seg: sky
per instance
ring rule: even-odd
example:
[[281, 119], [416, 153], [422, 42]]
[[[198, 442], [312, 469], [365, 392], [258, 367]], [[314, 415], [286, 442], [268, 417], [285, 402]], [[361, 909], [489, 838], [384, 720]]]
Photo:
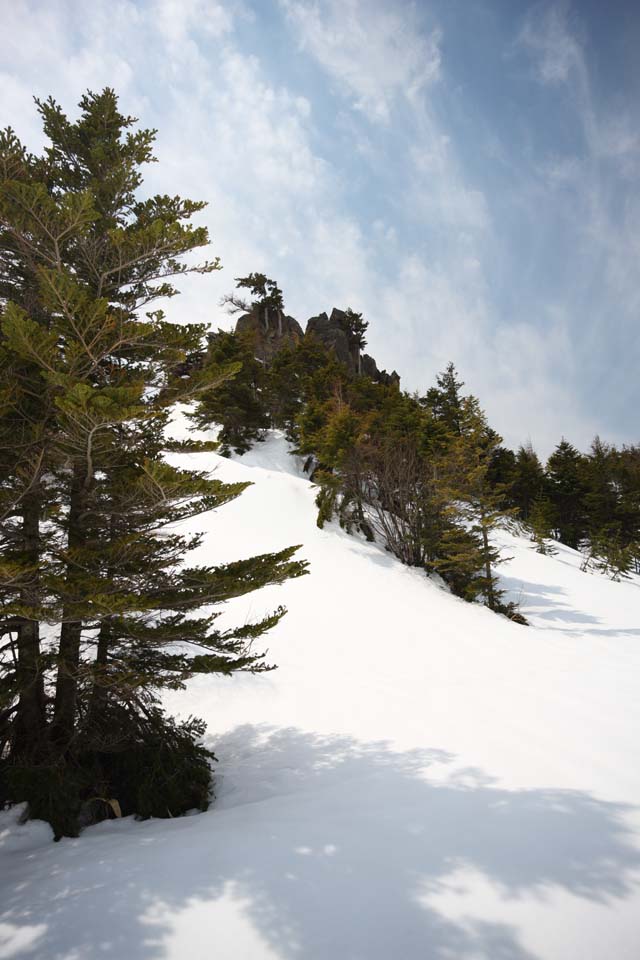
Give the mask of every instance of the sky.
[[534, 3], [523, 0], [244, 0], [0, 0], [3, 55], [0, 65], [0, 124], [12, 126], [31, 150], [42, 148], [43, 140], [33, 97], [53, 96], [72, 117], [83, 91], [115, 87], [123, 111], [158, 129], [156, 163], [147, 169], [144, 191], [177, 194], [209, 202], [200, 222], [207, 223], [222, 272], [185, 279], [182, 296], [169, 304], [171, 318], [231, 327], [219, 301], [239, 276], [258, 270], [279, 281], [288, 311], [300, 321], [334, 306], [362, 311], [369, 321], [368, 350], [382, 367], [399, 371], [404, 389], [423, 392], [451, 359], [509, 446], [530, 442], [545, 457], [563, 436], [585, 450], [596, 434], [614, 443], [640, 442], [637, 412], [640, 351], [640, 3], [629, 0], [582, 0]]

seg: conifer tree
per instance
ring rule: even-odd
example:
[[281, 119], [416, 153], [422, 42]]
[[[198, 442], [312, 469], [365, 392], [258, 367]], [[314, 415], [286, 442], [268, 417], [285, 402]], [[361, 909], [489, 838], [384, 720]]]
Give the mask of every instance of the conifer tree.
[[[186, 381], [178, 372], [187, 357], [201, 348], [204, 326], [171, 324], [153, 303], [175, 295], [174, 279], [188, 272], [206, 274], [219, 267], [217, 259], [189, 267], [183, 257], [208, 243], [207, 230], [189, 222], [204, 204], [165, 195], [140, 200], [141, 166], [152, 160], [153, 130], [134, 130], [135, 120], [120, 113], [113, 90], [82, 97], [80, 119], [71, 122], [52, 99], [38, 104], [50, 145], [41, 158], [29, 158], [8, 130], [0, 142], [0, 370], [3, 375], [0, 410], [1, 502], [0, 629], [6, 641], [0, 650], [0, 759], [4, 800], [28, 800], [31, 815], [49, 819], [58, 835], [77, 831], [80, 814], [92, 797], [112, 798], [124, 812], [166, 815], [208, 802], [208, 753], [196, 741], [203, 728], [196, 722], [177, 724], [163, 716], [155, 697], [159, 688], [180, 686], [195, 673], [266, 669], [261, 655], [250, 644], [282, 615], [282, 609], [258, 623], [220, 630], [213, 604], [304, 572], [304, 565], [293, 560], [294, 548], [220, 567], [186, 566], [184, 558], [200, 539], [175, 533], [174, 523], [220, 506], [242, 493], [243, 484], [226, 485], [197, 470], [181, 470], [164, 458], [164, 433], [171, 405], [227, 381], [238, 365], [208, 363]], [[42, 640], [42, 624], [48, 625], [48, 640]]]
[[237, 294], [226, 295], [222, 301], [233, 314], [239, 311], [248, 312], [252, 310], [259, 310], [265, 330], [269, 327], [271, 318], [276, 318], [280, 334], [282, 330], [282, 320], [284, 313], [284, 305], [283, 294], [276, 281], [259, 272], [254, 272], [245, 277], [236, 278], [236, 289], [248, 290], [254, 299], [248, 302]]
[[522, 623], [526, 622], [512, 604], [505, 604], [502, 599], [503, 593], [499, 588], [495, 568], [501, 557], [499, 549], [494, 545], [492, 534], [513, 511], [506, 508], [504, 491], [492, 483], [489, 470], [493, 456], [502, 440], [489, 426], [476, 398], [469, 396], [462, 398], [457, 419], [459, 433], [453, 433], [451, 442], [438, 467], [441, 495], [447, 504], [446, 512], [450, 522], [443, 535], [439, 556], [434, 565], [451, 584], [455, 592], [469, 600], [481, 595], [490, 609], [503, 613]]
[[511, 502], [517, 507], [520, 518], [526, 521], [529, 520], [534, 503], [545, 496], [546, 490], [546, 480], [543, 466], [540, 461], [531, 444], [519, 446], [515, 459], [512, 483], [509, 494]]
[[551, 556], [557, 552], [553, 546], [554, 516], [553, 506], [548, 499], [539, 495], [531, 504], [528, 510], [528, 523], [531, 530], [532, 539], [536, 544], [536, 551], [541, 554]]
[[465, 382], [458, 380], [457, 371], [454, 364], [450, 362], [444, 371], [436, 377], [436, 386], [428, 390], [426, 396], [422, 402], [431, 409], [434, 418], [441, 423], [450, 434], [459, 436], [462, 431], [462, 405], [463, 399], [461, 391]]
[[219, 441], [221, 454], [228, 456], [232, 451], [238, 454], [244, 453], [257, 441], [263, 439], [264, 432], [270, 425], [264, 395], [266, 380], [264, 364], [256, 358], [251, 339], [240, 335], [220, 330], [210, 337], [206, 360], [210, 364], [226, 367], [233, 365], [234, 375], [212, 390], [202, 392], [191, 415], [195, 425], [206, 428], [214, 424], [220, 425]]
[[619, 523], [613, 522], [606, 525], [596, 532], [591, 534], [582, 567], [583, 570], [594, 569], [608, 576], [615, 581], [627, 579], [634, 568], [634, 563], [636, 552], [636, 544], [624, 544]]
[[346, 314], [348, 327], [347, 331], [347, 335], [350, 348], [355, 348], [359, 351], [363, 349], [366, 345], [365, 335], [369, 325], [368, 321], [364, 320], [362, 313], [355, 312], [349, 307], [345, 312]]
[[584, 457], [564, 438], [558, 445], [547, 461], [548, 494], [555, 511], [558, 540], [574, 549], [578, 548], [586, 533], [586, 512], [583, 499], [585, 491], [583, 477]]

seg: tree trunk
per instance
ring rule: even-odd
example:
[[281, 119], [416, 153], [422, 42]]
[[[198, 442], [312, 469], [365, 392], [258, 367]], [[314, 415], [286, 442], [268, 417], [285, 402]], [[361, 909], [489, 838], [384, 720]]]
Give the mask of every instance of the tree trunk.
[[109, 627], [109, 620], [102, 621], [99, 632], [96, 655], [94, 665], [95, 672], [90, 699], [88, 726], [91, 727], [98, 720], [106, 702], [107, 690], [105, 683], [105, 670], [108, 660], [108, 656], [111, 638]]
[[[18, 656], [17, 679], [19, 698], [14, 724], [14, 734], [12, 752], [14, 756], [32, 755], [43, 748], [46, 723], [44, 680], [41, 664], [39, 628], [39, 621], [24, 618], [17, 631], [17, 644]], [[32, 494], [23, 501], [23, 553], [25, 565], [31, 569], [27, 576], [27, 582], [21, 592], [21, 602], [27, 607], [37, 607], [39, 600], [39, 581], [38, 566], [40, 558], [40, 500], [38, 494]]]
[[[66, 600], [63, 609], [63, 620], [60, 633], [52, 737], [59, 745], [68, 743], [73, 735], [75, 719], [81, 639], [83, 624], [82, 620], [73, 619], [73, 600], [77, 600], [77, 588], [74, 589], [74, 574], [71, 560], [67, 569], [66, 587], [67, 597], [73, 597], [72, 601]], [[83, 545], [85, 541], [83, 525], [86, 501], [85, 470], [75, 465], [71, 489], [68, 529], [68, 549], [72, 551]]]
[[495, 605], [496, 601], [494, 588], [490, 557], [490, 548], [488, 534], [486, 526], [484, 522], [484, 517], [481, 517], [481, 523], [482, 535], [485, 570], [485, 574], [487, 582], [486, 593], [488, 606], [491, 610], [495, 610]]
[[[105, 618], [101, 624], [98, 636], [96, 655], [94, 663], [95, 673], [90, 697], [88, 726], [92, 726], [100, 716], [106, 702], [107, 692], [105, 681], [106, 666], [108, 661], [108, 656], [112, 638], [110, 620]], [[111, 514], [109, 522], [109, 535], [111, 545], [116, 540], [117, 528], [115, 515]], [[106, 572], [109, 581], [114, 576], [115, 570], [109, 565]]]

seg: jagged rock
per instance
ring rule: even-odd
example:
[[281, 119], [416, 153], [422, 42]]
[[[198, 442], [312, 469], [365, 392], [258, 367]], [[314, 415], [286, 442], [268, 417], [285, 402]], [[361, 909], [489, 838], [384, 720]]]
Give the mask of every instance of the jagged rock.
[[338, 359], [347, 366], [352, 373], [364, 375], [377, 382], [398, 387], [400, 383], [400, 378], [396, 372], [389, 374], [385, 371], [378, 370], [376, 362], [371, 356], [361, 353], [357, 347], [350, 347], [347, 332], [349, 325], [349, 320], [346, 312], [334, 307], [329, 317], [325, 312], [308, 320], [305, 335], [313, 335], [329, 349], [333, 349]]
[[304, 334], [302, 328], [294, 318], [272, 308], [268, 310], [257, 305], [254, 309], [238, 318], [235, 329], [236, 333], [252, 338], [254, 344], [256, 357], [268, 364], [284, 345], [292, 346], [301, 340]]
[[341, 313], [344, 317], [343, 311], [337, 311], [334, 307], [330, 319], [325, 312], [308, 320], [306, 328], [306, 335], [314, 337], [328, 349], [332, 349], [335, 353], [338, 360], [346, 365], [354, 372], [354, 364], [352, 354], [350, 350], [346, 331], [339, 321]]
[[306, 336], [314, 337], [329, 350], [333, 350], [338, 360], [346, 365], [351, 373], [364, 375], [377, 382], [399, 387], [400, 378], [394, 370], [391, 374], [378, 370], [375, 360], [369, 355], [361, 354], [358, 348], [350, 345], [348, 336], [349, 320], [346, 312], [334, 307], [329, 317], [326, 312], [308, 319], [305, 333], [296, 320], [275, 309], [256, 304], [251, 311], [239, 317], [236, 323], [236, 333], [249, 337], [254, 344], [255, 356], [267, 365], [284, 345], [293, 345]]
[[394, 386], [399, 388], [400, 382], [400, 377], [395, 370], [390, 374], [385, 370], [378, 370], [377, 365], [373, 357], [363, 354], [360, 359], [361, 373], [373, 380], [388, 386]]

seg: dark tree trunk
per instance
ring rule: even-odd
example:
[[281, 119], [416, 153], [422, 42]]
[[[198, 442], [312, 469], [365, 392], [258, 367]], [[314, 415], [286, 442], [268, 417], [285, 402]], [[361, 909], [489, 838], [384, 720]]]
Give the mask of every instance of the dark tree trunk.
[[109, 621], [105, 620], [101, 625], [98, 636], [97, 649], [94, 664], [95, 672], [91, 694], [89, 709], [88, 726], [92, 726], [98, 722], [105, 705], [107, 697], [106, 676], [106, 668], [111, 640], [111, 635], [109, 627]]
[[[39, 621], [26, 619], [17, 627], [17, 644], [18, 656], [17, 679], [19, 698], [15, 719], [12, 752], [14, 756], [33, 755], [44, 748], [46, 721], [44, 682], [41, 660]], [[40, 556], [40, 501], [37, 493], [25, 498], [23, 505], [23, 551], [24, 561], [29, 570], [26, 583], [21, 592], [21, 602], [28, 607], [38, 607], [40, 589], [38, 567]]]
[[486, 590], [487, 602], [490, 609], [495, 611], [496, 601], [492, 572], [490, 556], [490, 547], [487, 529], [483, 521], [482, 524], [482, 536], [484, 557], [485, 573], [487, 583]]
[[[67, 596], [74, 599], [66, 601], [63, 607], [63, 621], [61, 626], [58, 658], [52, 738], [59, 746], [69, 742], [73, 736], [75, 720], [81, 640], [83, 625], [82, 620], [74, 618], [73, 604], [78, 598], [78, 591], [74, 584], [73, 557], [67, 569], [67, 578], [66, 582]], [[85, 543], [84, 518], [87, 492], [86, 483], [86, 475], [83, 469], [75, 465], [71, 490], [68, 526], [68, 547], [71, 552]]]

